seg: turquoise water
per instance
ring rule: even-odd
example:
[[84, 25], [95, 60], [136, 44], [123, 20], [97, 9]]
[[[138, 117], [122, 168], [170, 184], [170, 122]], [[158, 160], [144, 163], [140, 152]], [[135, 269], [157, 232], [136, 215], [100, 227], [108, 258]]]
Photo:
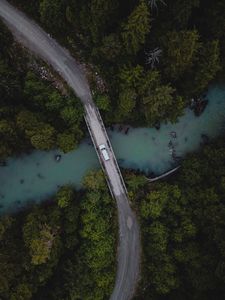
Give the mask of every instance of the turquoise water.
[[[195, 117], [193, 113], [190, 109], [186, 109], [183, 115], [176, 124], [162, 124], [160, 130], [153, 128], [130, 128], [127, 135], [119, 131], [117, 127], [108, 131], [117, 157], [121, 167], [128, 168], [138, 169], [147, 173], [153, 172], [157, 174], [163, 173], [180, 162], [174, 158], [183, 157], [189, 152], [197, 150], [203, 141], [202, 134], [212, 138], [220, 134], [225, 124], [225, 87], [214, 87], [209, 90], [207, 97], [209, 102], [203, 114], [199, 117]], [[25, 155], [19, 158], [10, 158], [5, 167], [0, 167], [0, 213], [17, 210], [31, 203], [38, 202], [47, 198], [51, 199], [51, 195], [56, 191], [58, 187], [64, 184], [72, 184], [79, 189], [82, 185], [82, 179], [88, 170], [99, 168], [99, 164], [93, 147], [89, 139], [85, 139], [81, 144], [78, 149], [67, 154], [63, 154], [58, 151], [42, 152], [44, 151], [35, 151], [30, 155]], [[57, 163], [54, 158], [56, 154], [61, 154], [63, 158]], [[176, 132], [176, 138], [171, 136], [171, 132]]]
[[[185, 157], [186, 154], [197, 150], [203, 141], [202, 135], [206, 135], [210, 138], [218, 136], [225, 128], [225, 87], [214, 87], [209, 90], [206, 97], [209, 101], [208, 105], [203, 113], [200, 117], [195, 117], [193, 111], [189, 109], [185, 110], [183, 115], [175, 125], [170, 123], [161, 125], [160, 131], [153, 128], [138, 128], [130, 130], [127, 136], [118, 132], [110, 133], [115, 152], [121, 166], [125, 168], [130, 168], [139, 169], [148, 173], [152, 171], [156, 174], [160, 174], [173, 167], [176, 165], [169, 147], [169, 143], [171, 142], [177, 157]], [[170, 133], [175, 132], [177, 137], [173, 138]]]

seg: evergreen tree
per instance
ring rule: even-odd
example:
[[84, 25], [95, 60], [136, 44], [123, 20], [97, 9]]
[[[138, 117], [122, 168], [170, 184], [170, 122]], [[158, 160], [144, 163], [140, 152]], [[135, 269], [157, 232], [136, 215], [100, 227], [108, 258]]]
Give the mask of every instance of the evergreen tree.
[[162, 62], [164, 66], [164, 71], [167, 78], [177, 79], [181, 77], [185, 71], [191, 70], [190, 69], [196, 61], [198, 56], [198, 52], [200, 48], [201, 44], [199, 40], [199, 35], [196, 30], [188, 31], [183, 31], [175, 32], [177, 31], [168, 32], [166, 36], [162, 38], [163, 52], [164, 53]]
[[124, 45], [128, 54], [135, 54], [139, 51], [141, 47], [145, 42], [146, 35], [149, 33], [150, 29], [150, 15], [148, 7], [145, 1], [140, 1], [140, 3], [132, 12], [128, 18], [127, 22], [123, 24], [122, 29], [122, 37]]

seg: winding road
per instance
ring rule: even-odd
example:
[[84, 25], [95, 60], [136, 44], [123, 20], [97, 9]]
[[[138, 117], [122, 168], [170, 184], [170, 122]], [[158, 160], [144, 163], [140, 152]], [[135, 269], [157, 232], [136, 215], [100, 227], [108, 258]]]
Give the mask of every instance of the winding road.
[[[132, 298], [139, 277], [140, 255], [140, 238], [139, 227], [135, 216], [130, 207], [125, 185], [122, 177], [111, 145], [109, 140], [102, 120], [98, 110], [93, 103], [92, 97], [88, 83], [81, 69], [72, 56], [35, 23], [11, 5], [6, 0], [0, 0], [0, 16], [8, 27], [10, 28], [16, 39], [40, 57], [50, 65], [60, 74], [81, 100], [85, 109], [85, 119], [95, 147], [98, 156], [106, 177], [111, 193], [116, 201], [118, 210], [119, 226], [118, 266], [117, 270], [116, 281], [113, 292], [110, 299], [115, 300], [127, 300]], [[105, 144], [111, 160], [106, 161], [102, 158], [98, 145]]]

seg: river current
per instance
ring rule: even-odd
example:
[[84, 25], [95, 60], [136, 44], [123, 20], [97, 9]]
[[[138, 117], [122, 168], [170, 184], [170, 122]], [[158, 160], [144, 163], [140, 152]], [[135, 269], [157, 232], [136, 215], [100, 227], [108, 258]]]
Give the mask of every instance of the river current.
[[[197, 118], [189, 108], [185, 109], [184, 114], [175, 124], [161, 124], [160, 130], [153, 128], [129, 128], [127, 134], [123, 133], [127, 128], [120, 130], [119, 126], [115, 126], [113, 130], [108, 130], [109, 136], [111, 141], [120, 166], [124, 168], [130, 168], [142, 171], [148, 175], [152, 173], [156, 175], [160, 174], [179, 164], [179, 160], [189, 153], [195, 151], [208, 139], [214, 138], [224, 132], [225, 124], [225, 87], [214, 86], [210, 88], [207, 94], [207, 98], [209, 102], [204, 112]], [[88, 170], [100, 168], [96, 154], [91, 142], [89, 139], [85, 139], [80, 145], [78, 149], [66, 154], [61, 153], [56, 150], [47, 152], [43, 151], [34, 151], [29, 155], [24, 155], [18, 158], [11, 158], [7, 160], [7, 165], [0, 168], [0, 214], [16, 211], [30, 204], [39, 202], [51, 197], [61, 185], [68, 184], [74, 185], [78, 189], [82, 187], [82, 179]], [[55, 155], [61, 155], [60, 162], [55, 160]]]

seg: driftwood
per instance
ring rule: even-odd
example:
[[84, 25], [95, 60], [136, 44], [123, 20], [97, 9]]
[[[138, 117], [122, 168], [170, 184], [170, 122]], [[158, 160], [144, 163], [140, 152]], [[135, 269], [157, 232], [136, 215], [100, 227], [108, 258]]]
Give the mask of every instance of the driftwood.
[[159, 176], [152, 178], [150, 178], [146, 177], [146, 179], [150, 182], [154, 182], [164, 178], [172, 174], [178, 170], [181, 166], [180, 165], [175, 168], [166, 172]]

